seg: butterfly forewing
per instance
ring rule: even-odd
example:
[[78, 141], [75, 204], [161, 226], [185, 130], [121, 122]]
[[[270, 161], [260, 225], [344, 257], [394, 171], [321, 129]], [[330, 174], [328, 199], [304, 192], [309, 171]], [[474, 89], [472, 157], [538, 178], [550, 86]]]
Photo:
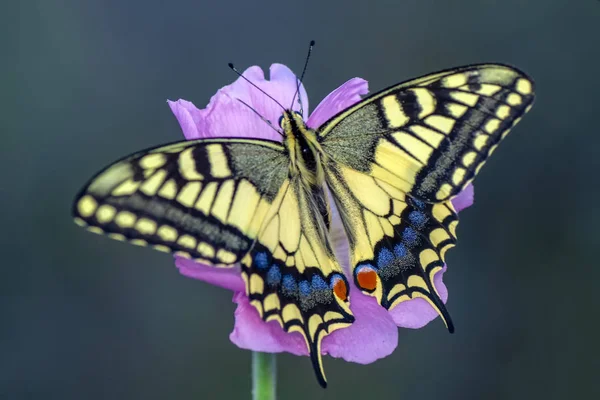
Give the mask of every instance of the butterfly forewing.
[[397, 85], [374, 95], [334, 117], [320, 128], [319, 132], [324, 150], [336, 161], [363, 172], [372, 174], [425, 201], [434, 202], [447, 200], [456, 195], [470, 183], [501, 140], [532, 105], [534, 97], [532, 80], [518, 70], [503, 65], [486, 64], [459, 68], [430, 75]]
[[[77, 222], [94, 232], [106, 234], [113, 239], [125, 240], [137, 245], [148, 246], [213, 265], [229, 266], [239, 261], [251, 248], [260, 230], [263, 220], [287, 175], [287, 164], [280, 144], [268, 141], [235, 139], [208, 139], [176, 143], [138, 153], [114, 163], [91, 180], [75, 200], [73, 211]], [[266, 163], [270, 168], [261, 168]]]

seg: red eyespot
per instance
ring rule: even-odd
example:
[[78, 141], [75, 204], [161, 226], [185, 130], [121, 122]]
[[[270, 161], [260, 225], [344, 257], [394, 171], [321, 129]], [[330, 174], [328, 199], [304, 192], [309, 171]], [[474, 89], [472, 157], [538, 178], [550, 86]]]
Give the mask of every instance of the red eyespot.
[[360, 288], [366, 290], [371, 291], [376, 289], [377, 285], [377, 274], [375, 270], [368, 268], [363, 268], [357, 272], [356, 277], [357, 283]]
[[340, 299], [343, 301], [346, 301], [348, 292], [346, 284], [343, 279], [339, 278], [334, 282], [333, 289], [335, 295]]

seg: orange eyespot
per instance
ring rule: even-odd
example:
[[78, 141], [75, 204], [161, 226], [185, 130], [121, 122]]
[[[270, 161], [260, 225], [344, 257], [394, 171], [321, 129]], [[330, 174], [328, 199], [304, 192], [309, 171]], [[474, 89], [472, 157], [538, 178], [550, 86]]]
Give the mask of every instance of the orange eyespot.
[[376, 270], [366, 267], [357, 271], [356, 275], [356, 279], [358, 286], [362, 289], [369, 291], [375, 290], [377, 286], [377, 275]]
[[333, 289], [334, 293], [339, 299], [343, 301], [347, 300], [348, 291], [347, 288], [346, 284], [343, 279], [339, 278], [334, 282]]

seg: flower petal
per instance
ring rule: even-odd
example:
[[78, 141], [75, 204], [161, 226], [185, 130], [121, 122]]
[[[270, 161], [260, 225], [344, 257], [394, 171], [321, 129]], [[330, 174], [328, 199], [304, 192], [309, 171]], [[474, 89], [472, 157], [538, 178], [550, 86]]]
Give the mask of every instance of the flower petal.
[[334, 199], [329, 190], [327, 190], [327, 195], [329, 200], [331, 215], [331, 224], [329, 234], [336, 258], [342, 267], [346, 276], [350, 281], [352, 278], [351, 269], [349, 263], [349, 243]]
[[334, 115], [356, 103], [361, 100], [361, 95], [368, 94], [368, 82], [361, 78], [354, 78], [347, 81], [324, 98], [307, 120], [307, 125], [315, 130]]
[[168, 102], [182, 128], [186, 140], [217, 137], [231, 137], [260, 138], [281, 141], [281, 136], [271, 128], [246, 106], [234, 98], [230, 98], [227, 94], [223, 93], [221, 89], [211, 100], [206, 109], [199, 110], [190, 102], [182, 100]]
[[460, 192], [456, 197], [451, 200], [454, 207], [457, 213], [466, 208], [470, 207], [474, 202], [474, 187], [471, 183]]
[[362, 293], [355, 286], [351, 284], [351, 309], [355, 317], [355, 322], [349, 327], [337, 330], [330, 335], [324, 338], [322, 346], [323, 352], [337, 358], [341, 358], [347, 361], [363, 364], [367, 364], [390, 355], [397, 346], [398, 338], [398, 329], [389, 312], [379, 305], [375, 299]]
[[187, 140], [196, 139], [202, 137], [198, 130], [198, 122], [202, 117], [199, 111], [194, 104], [188, 101], [180, 99], [181, 100], [173, 101], [168, 100], [167, 102], [173, 113], [177, 119], [182, 129], [184, 135]]
[[[389, 314], [372, 299], [359, 292], [353, 292], [351, 305], [356, 320], [350, 327], [337, 330], [330, 335], [325, 337], [322, 344], [323, 353], [352, 362], [366, 364], [387, 356], [396, 348], [398, 336], [397, 328]], [[233, 299], [238, 306], [235, 312], [235, 324], [234, 329], [230, 335], [230, 340], [238, 347], [255, 351], [268, 352], [287, 352], [297, 355], [308, 355], [305, 341], [299, 333], [286, 333], [276, 321], [263, 322], [258, 313], [243, 293], [235, 293]]]
[[[437, 317], [438, 315], [434, 308], [425, 300], [420, 298], [416, 298], [401, 303], [391, 310], [389, 312], [397, 326], [407, 328], [417, 329], [421, 328]], [[434, 276], [434, 286], [437, 290], [440, 297], [445, 304], [449, 295], [446, 287], [442, 280], [444, 272], [446, 271], [446, 266]]]
[[297, 355], [308, 355], [306, 345], [302, 336], [298, 332], [286, 333], [276, 321], [264, 322], [260, 317], [256, 309], [251, 305], [247, 296], [242, 292], [235, 292], [232, 300], [238, 305], [235, 312], [235, 323], [234, 328], [230, 335], [230, 340], [236, 345], [241, 348], [256, 351], [272, 353], [283, 352], [288, 352]]
[[188, 259], [180, 257], [176, 257], [175, 263], [181, 274], [187, 277], [203, 281], [213, 285], [238, 292], [245, 292], [245, 286], [240, 274], [240, 270], [239, 267], [224, 268], [219, 268], [198, 263]]
[[[273, 123], [276, 128], [278, 125], [278, 121], [283, 111], [281, 107], [282, 105], [286, 110], [292, 106], [292, 100], [297, 90], [297, 77], [286, 65], [274, 63], [270, 67], [270, 80], [266, 80], [263, 72], [261, 68], [257, 66], [250, 67], [242, 74], [255, 85], [264, 91], [281, 104], [281, 106], [247, 82], [246, 80], [239, 78], [232, 84], [223, 88], [217, 93], [222, 92], [232, 99], [236, 98], [245, 102], [251, 106], [262, 116]], [[308, 98], [303, 85], [300, 85], [300, 94], [304, 107], [305, 113], [308, 113]], [[296, 110], [300, 109], [297, 99], [292, 109]], [[259, 119], [262, 124], [274, 134], [275, 132]]]
[[[280, 88], [285, 88], [285, 92], [281, 92], [282, 96], [281, 99], [274, 96], [286, 108], [291, 107], [291, 109], [298, 111], [302, 108], [304, 115], [309, 115], [309, 102], [307, 93], [303, 84], [300, 84], [299, 92], [293, 104], [291, 102], [294, 95], [298, 89], [298, 78], [286, 65], [276, 63], [271, 65], [270, 70], [270, 82], [276, 82]], [[288, 91], [290, 86], [293, 87], [293, 92]], [[279, 115], [281, 114], [281, 110], [279, 109]], [[292, 97], [288, 97], [291, 93]], [[268, 93], [273, 96], [271, 92]]]
[[[272, 122], [275, 128], [283, 111], [281, 106], [240, 77], [233, 83], [220, 89], [212, 98], [205, 109], [199, 110], [190, 102], [184, 100], [168, 101], [169, 105], [179, 122], [187, 140], [211, 137], [244, 137], [268, 139], [277, 141], [281, 141], [281, 135], [260, 118], [259, 115]], [[270, 80], [266, 80], [262, 69], [257, 66], [249, 67], [242, 75], [258, 87], [263, 90], [280, 103], [286, 108], [290, 106], [297, 89], [297, 78], [289, 68], [281, 64], [272, 64], [270, 68]], [[308, 100], [304, 85], [300, 85], [300, 92], [305, 112], [308, 113]], [[300, 110], [299, 104], [295, 104], [293, 109]], [[252, 107], [256, 112], [252, 111], [248, 106]]]

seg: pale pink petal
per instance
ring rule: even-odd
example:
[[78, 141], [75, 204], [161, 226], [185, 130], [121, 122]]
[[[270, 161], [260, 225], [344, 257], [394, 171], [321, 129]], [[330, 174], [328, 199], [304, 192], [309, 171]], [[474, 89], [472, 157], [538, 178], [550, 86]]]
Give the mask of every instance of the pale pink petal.
[[321, 102], [316, 108], [307, 121], [307, 126], [316, 129], [329, 119], [336, 114], [361, 100], [361, 96], [368, 93], [368, 82], [361, 78], [353, 78], [343, 84], [328, 95]]
[[307, 348], [303, 338], [298, 332], [286, 333], [276, 321], [264, 322], [260, 317], [256, 309], [249, 303], [249, 299], [244, 293], [236, 292], [233, 297], [233, 301], [238, 305], [235, 312], [235, 323], [234, 328], [230, 335], [230, 340], [236, 345], [241, 348], [256, 351], [272, 353], [283, 352], [288, 352], [297, 355], [308, 355]]
[[[300, 83], [299, 92], [293, 104], [291, 101], [298, 88], [298, 82], [299, 78], [285, 65], [276, 63], [271, 65], [270, 70], [270, 82], [274, 82], [283, 88], [285, 86], [285, 92], [281, 92], [282, 97], [280, 98], [274, 96], [284, 107], [299, 111], [302, 109], [304, 115], [308, 116], [310, 113], [308, 96], [304, 86]], [[293, 88], [293, 93], [288, 90], [291, 85]], [[270, 91], [269, 94], [273, 96], [273, 95]], [[292, 94], [291, 98], [288, 96]]]
[[240, 274], [240, 269], [236, 266], [228, 268], [219, 268], [206, 265], [181, 257], [176, 257], [175, 263], [181, 274], [187, 277], [200, 280], [208, 283], [217, 286], [234, 291], [243, 292], [245, 291], [245, 286]]
[[176, 101], [172, 101], [168, 100], [167, 102], [173, 113], [177, 119], [182, 129], [184, 137], [188, 140], [204, 137], [198, 131], [197, 123], [201, 117], [200, 112], [191, 102], [181, 99]]
[[352, 275], [349, 263], [349, 243], [335, 202], [329, 190], [327, 192], [330, 205], [331, 215], [330, 237], [336, 258], [341, 265], [348, 280], [352, 281]]
[[[220, 89], [212, 98], [205, 109], [199, 110], [190, 102], [182, 100], [168, 102], [180, 124], [187, 140], [211, 137], [244, 137], [268, 139], [277, 141], [281, 141], [281, 135], [272, 128], [247, 106], [252, 107], [259, 115], [272, 122], [274, 128], [278, 130], [278, 122], [283, 110], [281, 106], [240, 77], [233, 83]], [[262, 69], [256, 66], [250, 67], [242, 75], [267, 93], [286, 108], [292, 106], [292, 100], [297, 89], [296, 77], [290, 69], [281, 64], [272, 64], [270, 68], [270, 80], [266, 80]], [[306, 114], [308, 111], [308, 101], [305, 89], [301, 84], [300, 93]], [[300, 110], [299, 104], [295, 104], [293, 109]], [[240, 100], [248, 105], [244, 105]]]
[[[352, 310], [357, 320], [349, 327], [337, 330], [323, 339], [322, 352], [337, 358], [342, 358], [348, 361], [366, 364], [391, 354], [397, 345], [397, 328], [388, 312], [377, 304], [375, 300], [369, 298], [361, 293], [351, 293]], [[240, 348], [270, 353], [287, 352], [297, 355], [308, 355], [305, 341], [299, 333], [286, 333], [277, 322], [273, 321], [267, 323], [262, 320], [254, 307], [250, 305], [248, 298], [242, 293], [235, 293], [233, 300], [238, 305], [235, 314], [235, 324], [234, 329], [230, 336], [230, 340]]]
[[470, 207], [474, 202], [474, 187], [471, 183], [460, 192], [456, 197], [452, 199], [452, 203], [455, 208], [456, 212], [459, 212], [464, 209]]
[[[264, 74], [261, 68], [257, 66], [250, 67], [242, 74], [247, 78], [281, 104], [281, 106], [240, 77], [232, 84], [221, 89], [226, 94], [232, 98], [238, 98], [250, 105], [261, 115], [272, 122], [277, 126], [279, 118], [282, 115], [283, 109], [289, 109], [300, 110], [300, 108], [297, 97], [292, 108], [292, 100], [297, 90], [297, 77], [286, 65], [274, 63], [270, 67], [270, 75], [269, 80], [265, 79]], [[308, 114], [308, 98], [304, 87], [300, 84], [300, 94], [303, 104], [305, 114]]]
[[[212, 99], [206, 109], [199, 110], [191, 103], [184, 100], [174, 102], [168, 101], [181, 126], [186, 140], [217, 137], [236, 137], [259, 138], [281, 141], [281, 136], [263, 121], [245, 105], [223, 93], [221, 89]], [[195, 108], [190, 109], [189, 105]]]
[[[434, 309], [426, 300], [420, 298], [416, 298], [401, 303], [391, 310], [389, 311], [395, 323], [400, 327], [416, 329], [424, 326], [438, 316], [437, 312]], [[446, 271], [446, 266], [434, 276], [434, 285], [437, 290], [440, 297], [445, 304], [449, 295], [446, 287], [442, 280], [444, 272]]]
[[323, 352], [337, 358], [342, 358], [347, 361], [363, 364], [367, 364], [390, 355], [397, 346], [398, 338], [398, 329], [390, 315], [390, 313], [378, 304], [375, 298], [363, 294], [351, 283], [350, 302], [352, 311], [355, 317], [355, 321], [351, 326], [337, 330], [323, 339]]

